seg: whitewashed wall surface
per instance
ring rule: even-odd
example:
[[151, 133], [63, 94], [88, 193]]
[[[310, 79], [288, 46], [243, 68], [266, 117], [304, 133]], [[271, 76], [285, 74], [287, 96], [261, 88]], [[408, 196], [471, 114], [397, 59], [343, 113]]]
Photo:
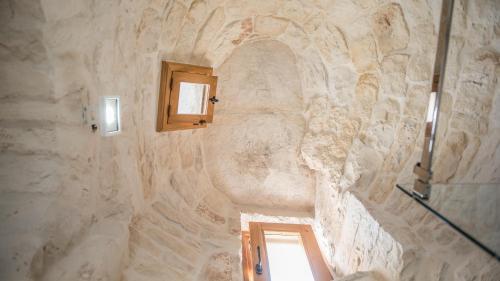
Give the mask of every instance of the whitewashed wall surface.
[[[277, 216], [303, 213], [312, 217], [323, 253], [338, 280], [499, 280], [500, 265], [394, 188], [396, 182], [412, 182], [412, 169], [421, 154], [425, 114], [435, 50], [441, 1], [429, 0], [71, 0], [1, 0], [0, 13], [0, 279], [10, 281], [35, 280], [149, 280], [241, 280], [240, 212], [258, 209]], [[435, 181], [442, 183], [465, 182], [500, 183], [500, 0], [456, 0], [435, 161]], [[219, 79], [218, 99], [213, 123], [206, 129], [157, 133], [155, 128], [161, 59], [213, 67]], [[106, 94], [121, 96], [122, 134], [104, 138], [89, 128], [98, 121], [98, 99]], [[500, 215], [486, 208], [470, 208], [474, 215], [494, 224], [500, 224]], [[453, 192], [454, 199], [469, 195]], [[499, 240], [499, 232], [490, 238]]]

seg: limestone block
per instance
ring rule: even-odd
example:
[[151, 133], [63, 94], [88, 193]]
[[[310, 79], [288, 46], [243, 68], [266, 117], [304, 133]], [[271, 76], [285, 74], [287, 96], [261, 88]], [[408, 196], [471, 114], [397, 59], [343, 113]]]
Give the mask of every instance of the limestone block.
[[422, 123], [409, 118], [404, 118], [401, 122], [400, 126], [396, 134], [396, 139], [391, 149], [391, 153], [384, 164], [384, 167], [387, 171], [400, 172], [403, 168], [406, 162], [410, 157]]
[[349, 40], [349, 47], [352, 59], [358, 73], [373, 71], [378, 68], [378, 62], [377, 47], [374, 38], [368, 34], [360, 38], [357, 38]]
[[315, 35], [315, 45], [319, 50], [322, 56], [325, 61], [331, 64], [339, 64], [348, 63], [350, 60], [346, 41], [344, 33], [337, 27], [331, 23], [328, 23], [324, 28], [320, 34]]
[[456, 270], [455, 274], [455, 278], [464, 280], [477, 278], [475, 277], [481, 275], [484, 280], [494, 280], [497, 276], [494, 275], [500, 273], [498, 266], [498, 262], [489, 257], [482, 253], [475, 252], [475, 253], [469, 255], [469, 256], [459, 269]]
[[257, 16], [255, 20], [255, 32], [273, 37], [277, 36], [284, 32], [289, 23], [287, 20], [280, 18], [269, 16]]
[[377, 102], [374, 107], [372, 120], [376, 122], [380, 122], [380, 123], [389, 125], [395, 127], [400, 119], [401, 106], [399, 100], [392, 98], [388, 98], [386, 99], [382, 99]]
[[355, 97], [355, 106], [353, 110], [355, 110], [354, 114], [361, 117], [363, 121], [367, 121], [370, 117], [373, 106], [378, 98], [378, 92], [379, 86], [378, 79], [374, 75], [370, 74], [364, 74], [359, 77], [358, 82], [356, 86]]
[[437, 182], [446, 182], [455, 175], [457, 169], [461, 158], [465, 149], [466, 149], [468, 142], [467, 137], [464, 132], [449, 131], [451, 132], [446, 136], [446, 140], [437, 157], [434, 174], [434, 180]]
[[488, 129], [487, 115], [491, 109], [492, 96], [485, 94], [494, 90], [494, 84], [493, 80], [495, 75], [493, 70], [492, 63], [498, 61], [498, 57], [487, 51], [478, 50], [474, 55], [474, 60], [466, 66], [462, 75], [463, 79], [458, 86], [459, 94], [454, 105], [454, 113], [452, 116], [451, 125], [453, 128], [466, 130], [475, 134], [484, 134]]
[[225, 19], [224, 9], [220, 7], [214, 10], [207, 20], [203, 25], [197, 36], [193, 52], [193, 56], [197, 58], [202, 59], [208, 48], [210, 43], [215, 37], [218, 32], [224, 23]]
[[282, 6], [278, 11], [278, 15], [282, 17], [286, 18], [299, 24], [302, 24], [307, 19], [308, 19], [314, 9], [312, 4], [304, 1], [296, 0], [289, 0], [284, 2]]
[[455, 182], [456, 181], [469, 182], [465, 179], [464, 179], [471, 167], [473, 159], [476, 157], [478, 151], [481, 144], [481, 142], [479, 138], [475, 137], [471, 137], [466, 141], [468, 142], [466, 147], [463, 152], [461, 160], [457, 169]]
[[243, 41], [246, 40], [253, 31], [253, 22], [252, 18], [246, 18], [246, 19], [230, 22], [224, 25], [220, 32], [214, 41], [210, 44], [209, 49], [207, 53], [207, 59], [215, 63], [216, 62], [220, 63], [224, 61], [227, 56], [229, 56], [235, 47], [236, 46], [242, 44]]
[[197, 195], [194, 191], [196, 188], [196, 186], [191, 185], [186, 176], [183, 172], [173, 171], [175, 172], [171, 175], [170, 182], [170, 183], [174, 192], [177, 192], [187, 205], [194, 205], [197, 200]]
[[[347, 1], [343, 0], [339, 1], [324, 3], [323, 7], [328, 13], [328, 17], [332, 19], [335, 23], [341, 25], [342, 27], [347, 26], [352, 24], [364, 14], [360, 6], [360, 1]], [[363, 1], [366, 3], [368, 1]]]
[[369, 272], [371, 271], [363, 272], [361, 271], [356, 273], [345, 276], [338, 279], [336, 280], [343, 281], [384, 281], [385, 279], [379, 274], [375, 272]]
[[392, 126], [388, 124], [379, 123], [375, 123], [364, 130], [360, 134], [360, 140], [365, 144], [375, 149], [379, 152], [385, 154], [388, 152], [394, 141], [396, 129]]
[[358, 76], [354, 68], [351, 64], [349, 65], [327, 68], [330, 83], [328, 84], [330, 92], [329, 93], [329, 99], [333, 101], [335, 105], [340, 106], [344, 106], [350, 103], [354, 95], [355, 91], [355, 87], [357, 82]]
[[206, 1], [202, 0], [197, 1], [193, 1], [189, 7], [183, 21], [183, 24], [178, 37], [175, 47], [174, 52], [175, 57], [179, 60], [186, 61], [190, 59], [191, 55], [196, 39], [200, 25], [205, 22], [209, 14]]
[[159, 40], [158, 39], [160, 35], [161, 22], [158, 13], [155, 9], [149, 8], [144, 11], [141, 20], [138, 27], [137, 34], [137, 47], [146, 53], [152, 52], [157, 50]]
[[153, 241], [157, 246], [168, 249], [172, 251], [179, 257], [183, 258], [188, 262], [192, 261], [196, 261], [200, 256], [200, 250], [199, 246], [192, 243], [188, 240], [183, 240], [183, 239], [162, 231], [155, 227], [151, 226], [143, 229], [145, 235]]
[[[364, 207], [362, 203], [353, 194], [348, 191], [343, 193], [337, 200], [334, 196], [329, 197], [327, 204], [334, 204], [340, 208], [345, 208], [343, 216], [339, 218], [341, 223], [335, 231], [339, 234], [336, 237], [336, 249], [334, 259], [338, 271], [345, 275], [351, 274], [360, 271], [365, 271], [370, 270], [378, 272], [384, 279], [392, 280], [397, 278], [397, 273], [402, 267], [400, 256], [402, 251], [401, 247], [387, 231], [374, 221], [371, 212], [374, 209]], [[332, 224], [324, 227], [333, 227], [336, 226]]]
[[287, 26], [287, 27], [284, 33], [277, 37], [277, 39], [283, 42], [295, 51], [305, 50], [310, 43], [311, 43], [309, 38], [307, 34], [302, 27], [292, 22]]
[[236, 279], [233, 279], [238, 272], [239, 262], [239, 258], [227, 252], [213, 253], [208, 259], [204, 270], [203, 275], [201, 275], [199, 280], [216, 281], [230, 281]]
[[411, 57], [409, 61], [408, 70], [408, 78], [413, 81], [430, 81], [432, 75], [431, 74], [432, 69], [431, 64], [431, 57], [427, 54], [418, 54]]
[[[368, 197], [370, 200], [378, 204], [381, 204], [386, 201], [390, 194], [393, 190], [396, 183], [396, 176], [393, 174], [385, 174], [383, 175], [379, 175], [371, 184]], [[388, 170], [384, 166], [383, 170]]]
[[367, 145], [359, 140], [355, 140], [347, 158], [344, 173], [345, 181], [342, 185], [349, 186], [353, 186], [357, 189], [366, 189], [374, 180], [379, 168], [382, 166], [383, 158], [379, 151]]
[[330, 109], [328, 106], [326, 108], [328, 115], [320, 111], [313, 111], [315, 117], [311, 117], [309, 126], [311, 130], [304, 137], [301, 149], [302, 155], [310, 168], [325, 171], [330, 171], [338, 179], [340, 178], [348, 150], [352, 144], [353, 139], [359, 128], [359, 121], [350, 119], [346, 111], [340, 108], [334, 108]]
[[367, 9], [374, 8], [384, 2], [385, 1], [377, 0], [355, 0], [351, 2], [355, 3], [358, 6], [363, 9]]
[[404, 49], [408, 46], [409, 37], [409, 33], [402, 9], [398, 4], [390, 4], [380, 8], [373, 16], [372, 20], [373, 28], [378, 44], [378, 47], [382, 54], [386, 55], [393, 51]]
[[[301, 72], [302, 87], [308, 89], [328, 90], [329, 83], [329, 79], [327, 69], [323, 62], [319, 53], [316, 49], [310, 47], [303, 51], [303, 55], [298, 58], [298, 68]], [[319, 76], [322, 79], [318, 79]]]
[[179, 27], [183, 20], [187, 12], [186, 6], [182, 4], [177, 1], [173, 1], [173, 3], [168, 11], [162, 20], [162, 31], [160, 35], [160, 47], [166, 50], [167, 53], [171, 53], [176, 44], [176, 40], [178, 39], [181, 29]]
[[189, 213], [184, 210], [180, 209], [174, 209], [167, 205], [160, 202], [157, 202], [152, 205], [152, 209], [165, 219], [171, 222], [179, 224], [183, 229], [190, 233], [197, 234], [200, 228], [197, 224], [193, 222], [191, 217], [190, 217]]
[[465, 46], [465, 39], [461, 36], [454, 36], [450, 38], [450, 43], [447, 60], [446, 75], [444, 87], [446, 89], [456, 89], [458, 82], [461, 70], [462, 70], [461, 63], [462, 65], [462, 52]]
[[225, 218], [219, 215], [210, 209], [209, 208], [206, 204], [207, 203], [200, 203], [196, 208], [196, 210], [197, 214], [209, 221], [215, 224], [225, 224], [226, 222]]
[[412, 118], [417, 121], [425, 120], [429, 99], [430, 93], [430, 89], [426, 86], [413, 86], [408, 89], [407, 95], [406, 93], [407, 99], [403, 115]]
[[[418, 22], [410, 29], [411, 36], [408, 48], [412, 50], [411, 53], [418, 55], [428, 55], [431, 60], [431, 63], [433, 63], [437, 46], [436, 42], [437, 26], [432, 23], [430, 19]], [[450, 43], [450, 50], [454, 48]], [[436, 8], [440, 11], [440, 7]]]
[[275, 1], [259, 0], [243, 0], [245, 1], [237, 0], [230, 0], [225, 2], [225, 7], [226, 13], [230, 19], [241, 19], [249, 17], [256, 15], [271, 15], [276, 14], [279, 9], [283, 4], [284, 1], [280, 0]]
[[384, 57], [381, 63], [381, 69], [382, 73], [381, 78], [382, 79], [381, 84], [383, 91], [383, 95], [390, 95], [396, 97], [401, 97], [405, 95], [405, 91], [407, 86], [405, 81], [406, 73], [406, 68], [408, 64], [408, 56], [404, 55], [392, 55]]

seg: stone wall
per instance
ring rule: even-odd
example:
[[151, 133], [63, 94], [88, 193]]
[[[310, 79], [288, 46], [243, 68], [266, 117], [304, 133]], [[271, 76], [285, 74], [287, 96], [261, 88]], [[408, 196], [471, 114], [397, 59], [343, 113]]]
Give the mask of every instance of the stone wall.
[[[158, 49], [151, 49], [151, 40], [159, 41], [157, 37], [144, 38], [149, 29], [161, 25], [161, 21], [146, 23], [153, 9], [171, 9], [174, 2], [157, 3], [108, 1], [102, 2], [75, 1], [62, 5], [54, 1], [3, 1], [2, 6], [2, 101], [1, 208], [2, 219], [0, 280], [153, 280], [169, 278], [173, 280], [237, 280], [241, 278], [239, 256], [239, 212], [223, 193], [213, 188], [205, 173], [200, 133], [188, 131], [165, 134], [155, 133], [156, 103], [158, 92], [159, 66]], [[91, 131], [90, 125], [96, 123], [98, 99], [102, 95], [117, 95], [121, 96], [123, 132], [115, 137], [105, 138]]]
[[[91, 89], [85, 85], [96, 76], [93, 70], [83, 66], [91, 61], [80, 52], [79, 45], [89, 33], [85, 33], [81, 19], [68, 20], [60, 16], [75, 16], [74, 11], [66, 9], [59, 14], [53, 12], [57, 7], [48, 10], [38, 1], [3, 1], [1, 5], [1, 74], [1, 144], [1, 239], [0, 279], [5, 280], [62, 279], [77, 279], [78, 274], [85, 278], [91, 275], [109, 279], [120, 274], [126, 255], [128, 216], [133, 206], [128, 198], [134, 183], [134, 174], [128, 175], [127, 169], [117, 169], [117, 163], [133, 160], [109, 139], [104, 140], [92, 134], [86, 121], [91, 112], [84, 112], [87, 116], [83, 118], [84, 108], [97, 99], [97, 93], [90, 94]], [[74, 32], [60, 32], [63, 27]]]
[[[361, 271], [374, 271], [378, 279], [465, 280], [476, 278], [494, 280], [496, 264], [395, 190], [394, 183], [408, 181], [421, 149], [422, 129], [434, 53], [439, 3], [435, 1], [338, 0], [334, 1], [229, 0], [87, 1], [26, 0], [1, 2], [1, 167], [1, 250], [0, 278], [10, 280], [158, 280], [239, 280], [239, 212], [250, 199], [252, 207], [294, 211], [315, 211], [316, 226], [324, 252], [339, 276]], [[498, 84], [499, 8], [495, 0], [457, 1], [439, 137], [435, 180], [499, 182], [499, 88]], [[221, 114], [216, 113], [214, 124], [205, 130], [162, 133], [154, 132], [161, 59], [214, 66], [221, 78]], [[98, 98], [102, 95], [121, 95], [123, 133], [107, 139], [91, 132], [90, 125], [96, 121]], [[253, 114], [241, 127], [230, 123], [233, 107]], [[238, 135], [239, 130], [250, 132], [257, 128], [251, 118], [263, 126], [258, 133], [265, 141], [251, 141]], [[280, 86], [257, 88], [265, 77], [251, 73], [262, 68], [270, 75], [284, 76], [267, 84]], [[240, 88], [230, 81], [245, 81], [245, 77], [261, 77]], [[255, 95], [247, 107], [238, 94]], [[225, 137], [223, 145], [238, 147], [223, 154], [220, 135]], [[241, 186], [234, 178], [254, 172]], [[286, 186], [273, 187], [283, 180], [293, 187], [293, 197]], [[268, 200], [252, 200], [264, 192]], [[279, 50], [280, 56], [268, 55]]]
[[[317, 185], [316, 206], [317, 227], [330, 241], [330, 257], [339, 275], [371, 270], [381, 273], [387, 280], [468, 280], [472, 279], [493, 280], [498, 274], [498, 263], [394, 188], [396, 183], [413, 183], [412, 166], [419, 160], [423, 138], [423, 120], [428, 96], [432, 57], [435, 51], [439, 4], [420, 1], [401, 1], [401, 11], [390, 5], [371, 9], [358, 19], [354, 19], [351, 25], [355, 26], [357, 21], [372, 20], [373, 28], [369, 36], [374, 37], [377, 46], [374, 50], [378, 59], [371, 67], [372, 74], [360, 74], [351, 108], [370, 109], [365, 116], [358, 111], [359, 120], [348, 119], [343, 126], [355, 128], [354, 133], [343, 129], [337, 139], [346, 140], [341, 150], [328, 159], [321, 158], [324, 147], [313, 146], [302, 151], [325, 176]], [[499, 97], [498, 75], [499, 45], [497, 28], [499, 5], [493, 1], [457, 1], [455, 5], [453, 27], [446, 79], [434, 167], [434, 181], [443, 184], [457, 182], [499, 184], [499, 137], [497, 109]], [[489, 222], [497, 220], [497, 212], [493, 209], [472, 208], [469, 215]], [[450, 194], [438, 194], [444, 201], [460, 193], [449, 189]], [[498, 234], [491, 228], [487, 240], [498, 240]], [[463, 192], [461, 196], [477, 196]], [[341, 159], [336, 155], [345, 155]]]

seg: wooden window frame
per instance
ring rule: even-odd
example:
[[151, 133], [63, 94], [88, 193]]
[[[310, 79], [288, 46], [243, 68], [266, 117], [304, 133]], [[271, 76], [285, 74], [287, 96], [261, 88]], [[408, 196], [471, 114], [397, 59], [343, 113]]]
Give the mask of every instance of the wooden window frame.
[[[197, 66], [166, 61], [162, 61], [160, 83], [160, 90], [158, 102], [157, 121], [156, 129], [158, 132], [191, 129], [206, 128], [208, 123], [213, 121], [214, 106], [211, 102], [207, 102], [207, 115], [188, 115], [184, 116], [173, 114], [173, 106], [175, 102], [176, 110], [179, 97], [179, 86], [180, 82], [188, 82], [210, 84], [209, 97], [207, 98], [216, 97], [217, 77], [212, 75], [214, 70], [209, 67]], [[180, 76], [174, 84], [174, 76]], [[198, 121], [203, 120], [202, 123]], [[176, 116], [173, 118], [170, 116]]]
[[[267, 251], [264, 232], [290, 232], [300, 234], [306, 255], [315, 281], [332, 281], [332, 275], [322, 255], [318, 245], [313, 231], [310, 225], [294, 224], [264, 223], [258, 222], [249, 222], [249, 232], [242, 232], [242, 261], [244, 281], [271, 281]], [[261, 261], [264, 269], [262, 274], [256, 274], [254, 268], [258, 260], [257, 245], [261, 250]]]
[[[173, 72], [172, 77], [172, 86], [170, 102], [170, 108], [167, 121], [169, 124], [186, 123], [197, 124], [211, 123], [213, 119], [214, 104], [209, 101], [209, 99], [215, 97], [217, 82], [217, 78], [213, 76], [209, 76], [191, 73], [181, 72]], [[206, 104], [207, 109], [205, 115], [177, 114], [180, 95], [180, 83], [182, 82], [205, 84], [209, 84], [209, 91]]]

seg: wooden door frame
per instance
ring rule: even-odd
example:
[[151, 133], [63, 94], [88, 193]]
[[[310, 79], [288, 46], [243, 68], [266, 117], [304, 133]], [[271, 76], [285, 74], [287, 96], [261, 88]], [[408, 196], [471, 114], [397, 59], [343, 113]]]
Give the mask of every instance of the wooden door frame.
[[[258, 222], [249, 222], [249, 232], [242, 232], [242, 238], [243, 272], [245, 281], [271, 281], [264, 231], [287, 232], [291, 232], [300, 234], [301, 238], [311, 269], [315, 281], [332, 281], [332, 275], [322, 255], [313, 231], [311, 225], [295, 224], [263, 223]], [[261, 258], [264, 270], [263, 274], [259, 275], [255, 273], [254, 267], [258, 260], [257, 245], [261, 250]], [[251, 249], [249, 248], [249, 238]]]

